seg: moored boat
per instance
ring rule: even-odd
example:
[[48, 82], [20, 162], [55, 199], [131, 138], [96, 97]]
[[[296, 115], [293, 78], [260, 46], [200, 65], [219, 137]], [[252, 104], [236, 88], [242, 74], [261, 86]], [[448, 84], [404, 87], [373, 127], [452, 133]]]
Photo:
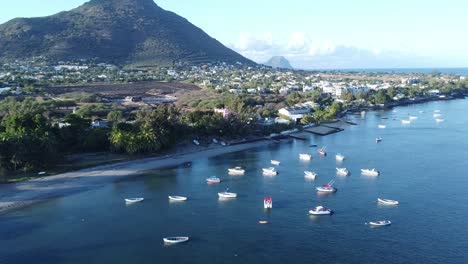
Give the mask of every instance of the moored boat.
[[378, 199], [378, 203], [388, 205], [398, 205], [399, 203], [399, 202], [395, 200], [385, 199], [378, 198], [377, 201]]
[[444, 122], [446, 120], [439, 118], [438, 118], [434, 120], [438, 123]]
[[387, 220], [382, 220], [378, 221], [372, 221], [368, 223], [369, 225], [378, 227], [379, 226], [386, 226], [391, 225], [391, 221]]
[[347, 176], [349, 175], [349, 171], [345, 168], [336, 168], [336, 172], [338, 175]]
[[330, 215], [334, 212], [333, 211], [329, 209], [322, 206], [318, 206], [313, 209], [309, 210], [309, 214], [314, 215]]
[[272, 207], [272, 198], [268, 196], [264, 198], [264, 208], [267, 209], [271, 209]]
[[128, 203], [134, 203], [141, 202], [145, 199], [143, 198], [125, 198], [125, 202]]
[[361, 169], [361, 173], [364, 175], [373, 176], [379, 176], [380, 174], [380, 172], [375, 169]]
[[316, 190], [319, 192], [328, 192], [326, 193], [336, 192], [337, 190], [338, 189], [331, 186], [333, 185], [335, 181], [333, 180], [332, 179], [329, 183], [325, 184], [322, 186], [316, 187]]
[[376, 140], [377, 144], [378, 143], [382, 141], [382, 138], [381, 137], [377, 137]]
[[278, 173], [274, 167], [270, 167], [268, 168], [263, 168], [262, 171], [263, 169], [263, 174], [268, 175], [277, 175]]
[[168, 196], [169, 200], [176, 201], [186, 201], [188, 198], [187, 197], [179, 196]]
[[344, 160], [345, 158], [345, 156], [341, 154], [338, 154], [335, 156], [336, 160], [336, 161], [340, 161], [340, 162]]
[[385, 129], [386, 127], [386, 125], [378, 125], [378, 128], [381, 129]]
[[442, 117], [442, 115], [438, 113], [434, 114], [433, 115], [434, 118], [438, 118]]
[[418, 118], [419, 117], [413, 116], [409, 116], [409, 120], [417, 120]]
[[322, 156], [326, 156], [327, 155], [326, 148], [327, 147], [323, 147], [317, 150], [318, 154]]
[[221, 198], [235, 198], [237, 197], [237, 193], [228, 192], [228, 190], [226, 190], [226, 191], [218, 193], [218, 196]]
[[200, 144], [200, 142], [198, 140], [194, 139], [193, 142], [195, 145], [199, 146]]
[[302, 160], [311, 160], [312, 158], [313, 157], [309, 154], [299, 154], [299, 158]]
[[271, 160], [271, 164], [273, 165], [277, 165], [276, 166], [280, 165], [280, 161], [275, 160]]
[[205, 180], [209, 183], [219, 183], [221, 182], [220, 178], [219, 178], [215, 176], [212, 176], [208, 178]]
[[411, 121], [409, 120], [401, 120], [401, 123], [404, 124], [411, 124]]
[[174, 244], [186, 242], [189, 240], [189, 237], [165, 237], [167, 238], [163, 238], [164, 243], [169, 244]]
[[314, 180], [316, 178], [317, 174], [317, 173], [309, 171], [304, 171], [304, 174], [305, 178]]
[[246, 172], [245, 171], [242, 167], [238, 166], [237, 167], [231, 168], [228, 169], [228, 173], [230, 174], [237, 175], [242, 175]]

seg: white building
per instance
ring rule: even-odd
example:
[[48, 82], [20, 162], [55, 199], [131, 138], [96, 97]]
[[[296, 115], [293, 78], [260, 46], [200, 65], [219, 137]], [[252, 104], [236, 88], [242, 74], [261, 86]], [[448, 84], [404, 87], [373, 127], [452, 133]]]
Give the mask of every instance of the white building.
[[291, 119], [291, 120], [298, 121], [298, 120], [303, 118], [305, 114], [307, 114], [311, 112], [310, 108], [303, 106], [299, 106], [301, 107], [287, 107], [279, 109], [278, 112], [280, 115], [285, 116]]

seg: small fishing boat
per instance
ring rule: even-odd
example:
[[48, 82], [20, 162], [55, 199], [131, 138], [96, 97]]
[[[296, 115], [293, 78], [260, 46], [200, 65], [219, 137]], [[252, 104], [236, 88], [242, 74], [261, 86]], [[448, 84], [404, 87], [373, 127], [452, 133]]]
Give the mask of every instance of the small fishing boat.
[[438, 118], [434, 120], [438, 123], [440, 123], [446, 121], [443, 119]]
[[401, 123], [404, 124], [411, 124], [411, 121], [409, 120], [401, 120]]
[[335, 188], [331, 186], [333, 185], [335, 181], [333, 180], [331, 180], [328, 184], [324, 184], [323, 186], [316, 187], [316, 190], [319, 192], [326, 192], [328, 193], [335, 192], [338, 190]]
[[386, 127], [386, 125], [378, 125], [378, 128], [381, 129], [385, 129]]
[[195, 145], [199, 146], [200, 144], [200, 142], [198, 140], [194, 139], [193, 142]]
[[263, 169], [263, 174], [268, 175], [277, 175], [278, 173], [274, 167], [270, 167], [268, 168], [263, 168], [262, 171]]
[[189, 237], [165, 237], [167, 238], [163, 238], [164, 243], [169, 244], [176, 244], [186, 242], [189, 240]]
[[419, 112], [420, 114], [424, 113], [424, 111], [420, 110]]
[[309, 210], [309, 214], [316, 215], [330, 215], [334, 212], [333, 211], [329, 209], [322, 206], [318, 206], [311, 210]]
[[268, 224], [268, 221], [264, 220], [260, 220], [259, 223], [260, 224]]
[[318, 154], [322, 156], [326, 156], [327, 155], [326, 148], [327, 147], [323, 147], [317, 150]]
[[125, 202], [128, 203], [134, 203], [141, 202], [145, 199], [143, 198], [125, 198]]
[[435, 111], [434, 109], [434, 113], [440, 113], [440, 110], [436, 109]]
[[279, 166], [280, 165], [280, 161], [275, 160], [271, 160], [271, 164], [274, 165]]
[[228, 173], [234, 175], [243, 175], [245, 172], [245, 170], [241, 167], [238, 166], [233, 168], [228, 169]]
[[212, 141], [214, 144], [218, 144], [220, 142], [215, 138], [213, 138]]
[[304, 174], [305, 178], [314, 180], [316, 178], [317, 174], [317, 173], [309, 171], [304, 171]]
[[437, 113], [435, 114], [433, 114], [434, 119], [435, 118], [438, 118], [442, 116], [441, 114]]
[[308, 146], [310, 147], [317, 147], [317, 144], [312, 144], [310, 145]]
[[379, 221], [373, 221], [368, 223], [369, 225], [378, 227], [379, 226], [387, 226], [391, 225], [391, 221], [386, 220], [383, 220]]
[[311, 160], [312, 158], [313, 157], [309, 154], [299, 154], [299, 159], [304, 160]]
[[226, 146], [228, 144], [226, 142], [222, 141], [219, 143], [223, 146]]
[[382, 141], [382, 138], [381, 137], [377, 137], [376, 140], [377, 144], [378, 143]]
[[361, 169], [361, 173], [364, 175], [373, 176], [379, 176], [380, 174], [380, 172], [375, 169]]
[[345, 156], [341, 154], [337, 154], [335, 157], [337, 162], [338, 161], [340, 162], [343, 161], [345, 158]]
[[188, 198], [187, 197], [179, 196], [168, 196], [169, 200], [176, 201], [186, 201]]
[[219, 183], [221, 182], [220, 178], [219, 178], [215, 176], [212, 176], [208, 178], [205, 180], [209, 183]]
[[385, 199], [378, 198], [378, 200], [377, 198], [378, 203], [388, 205], [398, 205], [399, 203], [399, 202], [395, 200]]
[[336, 173], [339, 175], [343, 176], [347, 176], [349, 175], [349, 171], [345, 168], [336, 168]]
[[418, 118], [419, 117], [413, 116], [409, 116], [409, 120], [417, 120]]
[[268, 196], [264, 198], [264, 208], [267, 209], [271, 209], [272, 207], [272, 198]]
[[226, 191], [218, 193], [218, 196], [221, 198], [235, 198], [237, 197], [237, 193], [228, 192], [228, 190], [226, 190]]
[[46, 174], [46, 172], [44, 171], [40, 171], [42, 172], [38, 172], [38, 175], [41, 176]]

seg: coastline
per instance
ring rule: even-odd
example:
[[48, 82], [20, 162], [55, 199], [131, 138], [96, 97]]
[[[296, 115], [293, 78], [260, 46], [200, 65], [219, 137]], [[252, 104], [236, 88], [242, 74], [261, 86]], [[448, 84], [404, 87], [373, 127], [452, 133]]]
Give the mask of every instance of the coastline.
[[229, 153], [237, 152], [279, 143], [274, 141], [265, 139], [261, 139], [257, 141], [225, 146], [208, 147], [208, 148], [178, 152], [161, 157], [146, 158], [138, 160], [127, 161], [69, 172], [6, 185], [0, 185], [0, 214], [16, 209], [18, 209], [51, 199], [65, 196], [94, 189], [122, 178], [134, 176], [150, 170], [161, 169], [173, 167], [201, 158], [207, 158]]

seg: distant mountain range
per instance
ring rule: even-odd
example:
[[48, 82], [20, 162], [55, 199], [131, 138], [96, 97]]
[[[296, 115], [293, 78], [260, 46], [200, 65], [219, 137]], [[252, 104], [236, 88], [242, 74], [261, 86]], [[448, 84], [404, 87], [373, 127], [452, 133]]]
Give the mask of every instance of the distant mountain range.
[[185, 19], [172, 12], [162, 9], [151, 0], [91, 0], [83, 5], [70, 11], [62, 12], [51, 16], [36, 18], [16, 18], [0, 25], [0, 59], [19, 59], [42, 55], [55, 60], [86, 59], [96, 58], [102, 61], [119, 64], [144, 65], [168, 65], [178, 61], [193, 64], [220, 61], [232, 63], [239, 62], [249, 64], [255, 63], [228, 48]]
[[265, 63], [263, 64], [274, 68], [293, 69], [289, 62], [285, 57], [281, 56], [274, 56], [271, 58]]

